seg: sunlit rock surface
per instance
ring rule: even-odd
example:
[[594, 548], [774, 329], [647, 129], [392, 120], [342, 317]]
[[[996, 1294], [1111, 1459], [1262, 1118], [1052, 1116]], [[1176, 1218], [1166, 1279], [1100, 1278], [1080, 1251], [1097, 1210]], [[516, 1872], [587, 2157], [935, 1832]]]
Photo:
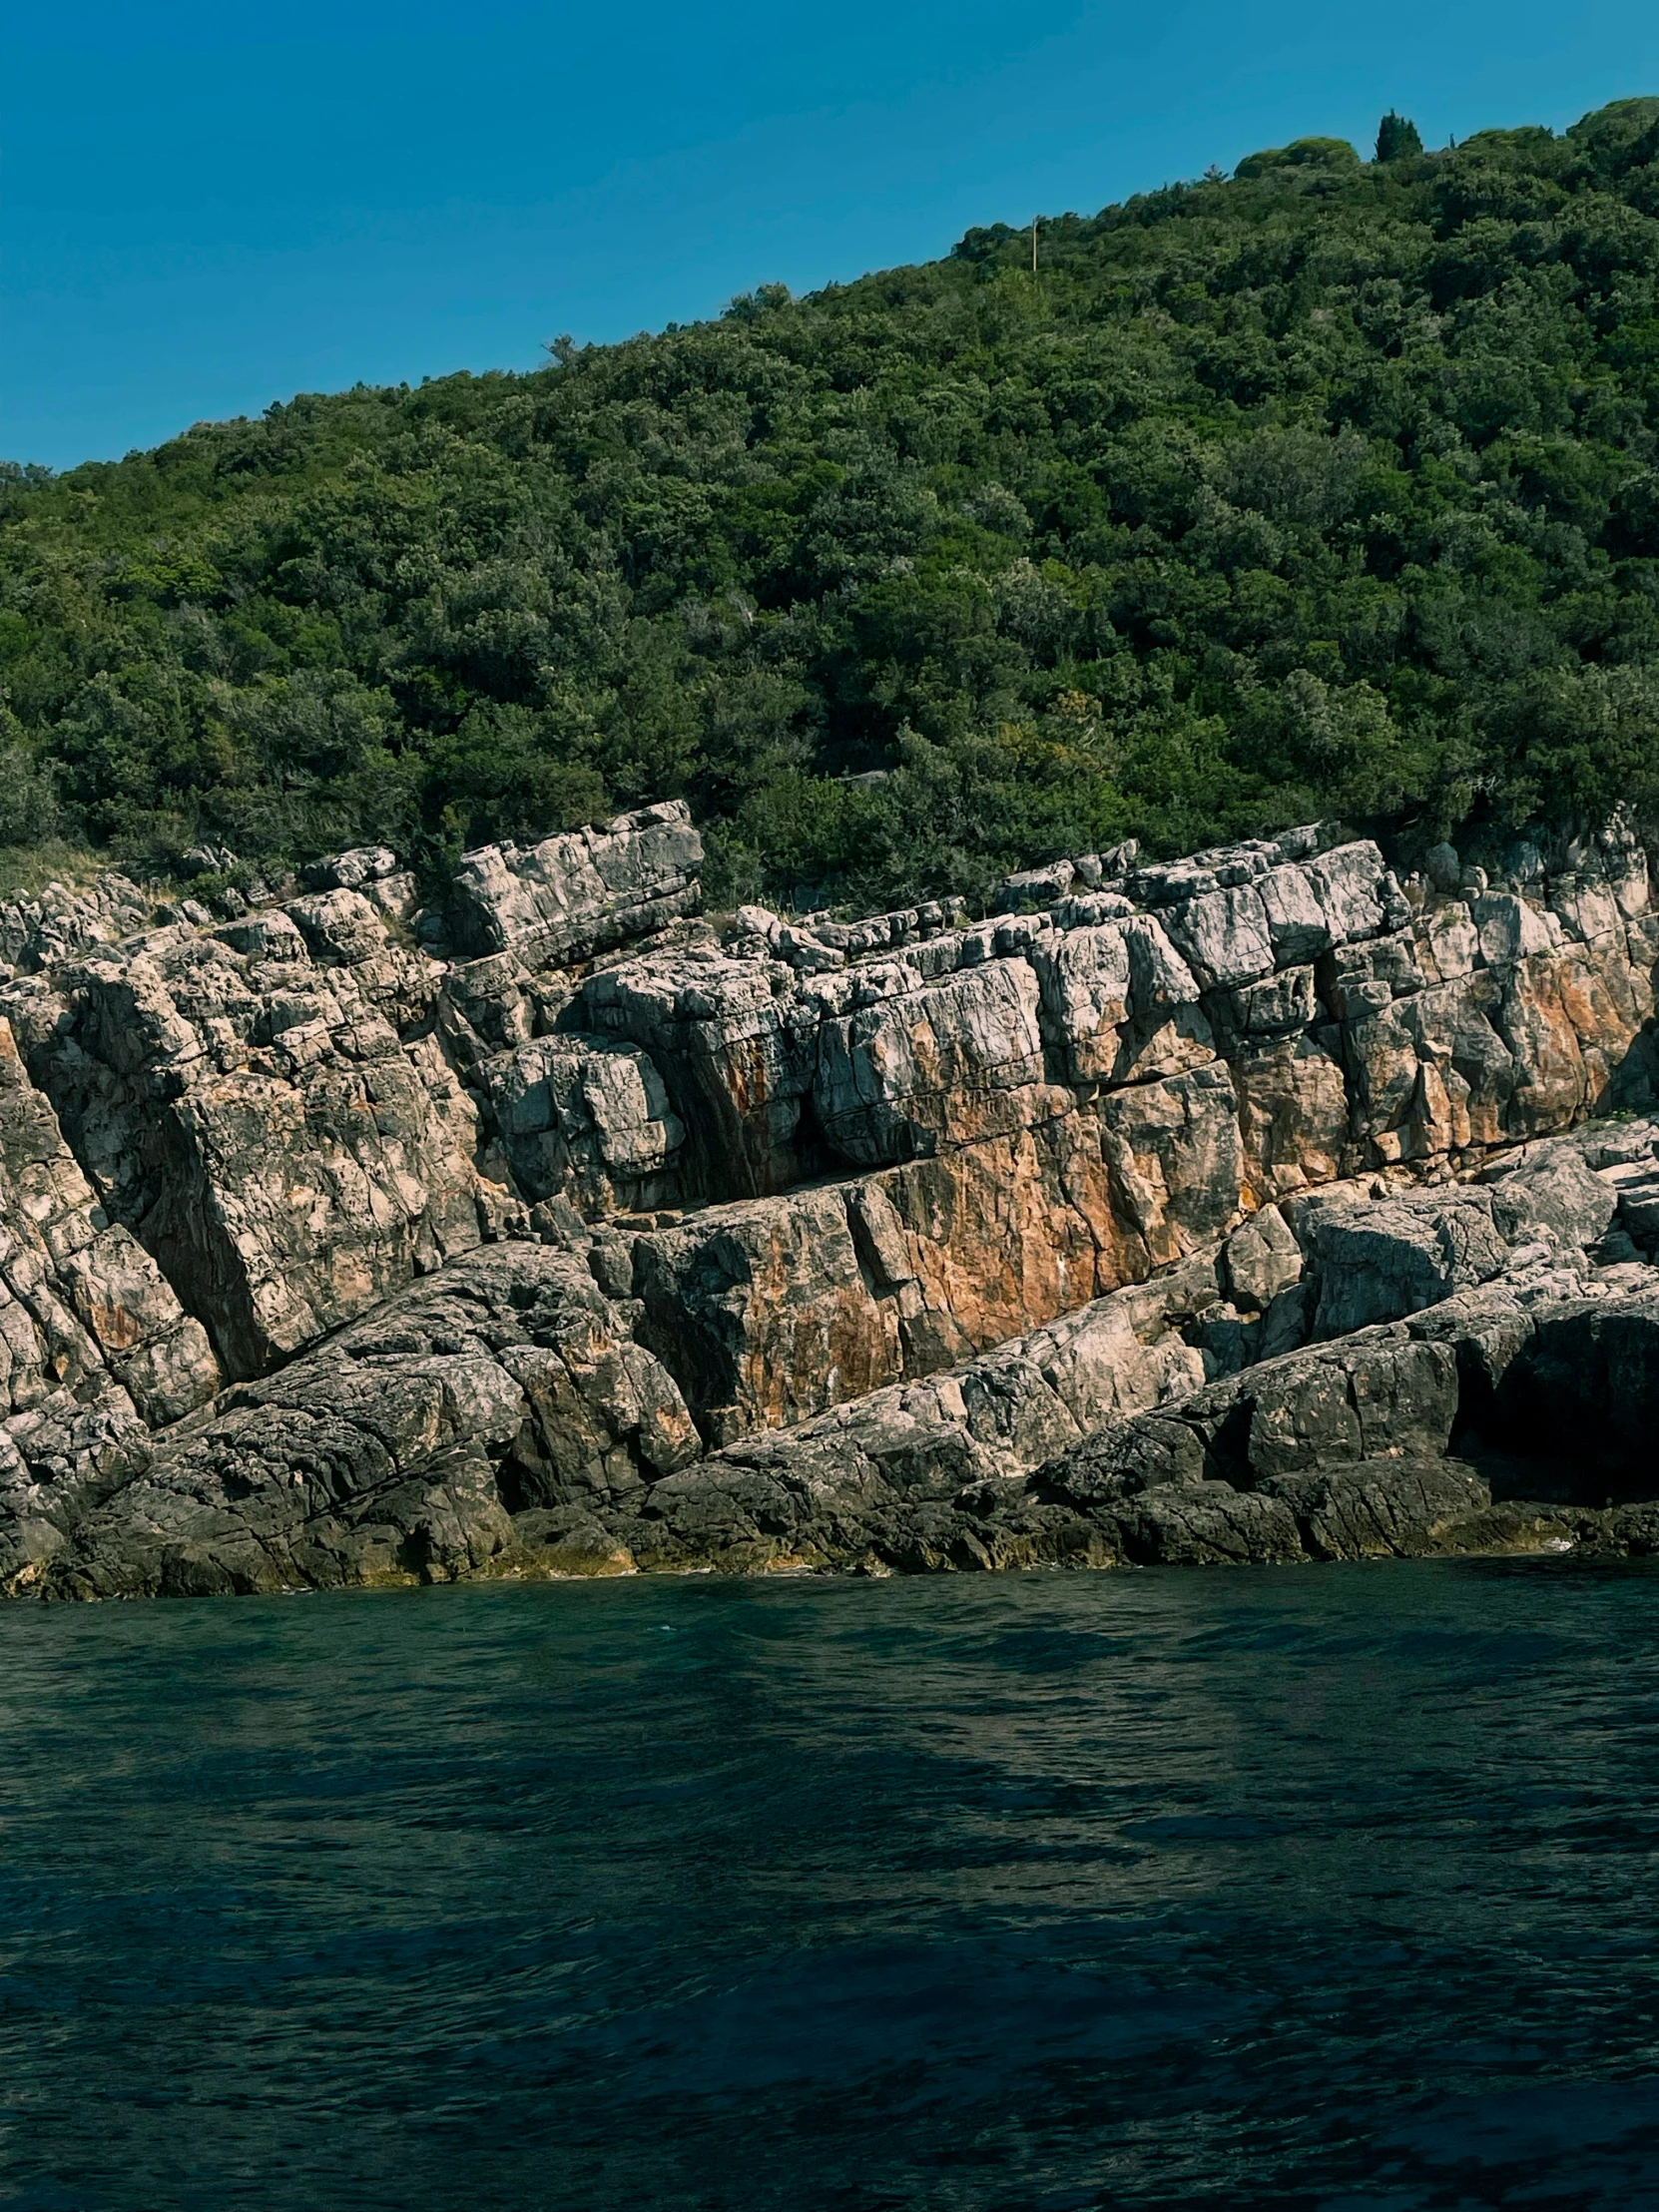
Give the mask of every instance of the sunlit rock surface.
[[[938, 901], [873, 917], [699, 916], [701, 843], [677, 802], [542, 841], [466, 854], [447, 893], [426, 899], [393, 852], [365, 846], [210, 907], [105, 878], [0, 910], [3, 1418], [0, 1569], [14, 1590], [87, 1595], [508, 1573], [1288, 1560], [1540, 1542], [1640, 1547], [1648, 1479], [1636, 1465], [1659, 1402], [1654, 977], [1659, 940], [1643, 843], [1627, 826], [1518, 854], [1508, 878], [1446, 868], [1398, 880], [1377, 845], [1322, 825], [1158, 864], [1128, 846], [1010, 877], [1003, 910], [978, 921]], [[1617, 1393], [1617, 1417], [1590, 1418], [1594, 1389]]]

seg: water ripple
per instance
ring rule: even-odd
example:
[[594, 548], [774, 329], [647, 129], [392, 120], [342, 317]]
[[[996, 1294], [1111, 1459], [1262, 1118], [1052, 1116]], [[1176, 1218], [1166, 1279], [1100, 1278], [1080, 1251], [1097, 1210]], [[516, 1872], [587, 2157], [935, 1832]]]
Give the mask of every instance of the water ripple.
[[0, 2200], [32, 2212], [289, 2212], [582, 2207], [582, 2212], [1109, 2212], [1154, 2205], [1334, 2212], [1659, 2205], [1659, 1571], [1521, 1559], [1258, 1573], [1055, 1575], [925, 1582], [616, 1583], [0, 1613]]

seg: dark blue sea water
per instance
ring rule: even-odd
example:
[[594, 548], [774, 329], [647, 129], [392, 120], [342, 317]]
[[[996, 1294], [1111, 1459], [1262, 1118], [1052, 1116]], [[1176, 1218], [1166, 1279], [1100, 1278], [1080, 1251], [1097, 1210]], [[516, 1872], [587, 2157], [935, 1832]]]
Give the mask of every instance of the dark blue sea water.
[[0, 1612], [0, 2202], [49, 2212], [255, 2212], [898, 2208], [1072, 2212], [1098, 2207], [1659, 2207], [1659, 1572], [1565, 1560], [899, 1581], [625, 1582]]

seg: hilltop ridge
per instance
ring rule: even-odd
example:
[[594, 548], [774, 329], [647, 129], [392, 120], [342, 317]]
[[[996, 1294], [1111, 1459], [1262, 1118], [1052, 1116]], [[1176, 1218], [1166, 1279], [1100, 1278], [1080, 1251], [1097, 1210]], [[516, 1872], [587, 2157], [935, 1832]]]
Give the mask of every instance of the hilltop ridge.
[[1304, 138], [1216, 176], [1041, 225], [1036, 278], [1025, 232], [973, 230], [943, 259], [796, 298], [765, 285], [713, 320], [601, 347], [558, 342], [546, 369], [298, 398], [256, 419], [198, 426], [155, 451], [49, 478], [14, 468], [0, 485], [0, 803], [19, 841], [67, 835], [143, 874], [208, 843], [252, 868], [384, 841], [440, 879], [467, 845], [540, 835], [618, 808], [682, 796], [708, 835], [710, 897], [869, 903], [983, 891], [1005, 870], [1136, 835], [1166, 853], [1335, 812], [1415, 838], [1501, 836], [1537, 815], [1599, 821], [1613, 802], [1659, 798], [1659, 100], [1625, 100], [1568, 130], [1493, 130], [1429, 154], [1397, 117], [1373, 162], [1338, 140]]

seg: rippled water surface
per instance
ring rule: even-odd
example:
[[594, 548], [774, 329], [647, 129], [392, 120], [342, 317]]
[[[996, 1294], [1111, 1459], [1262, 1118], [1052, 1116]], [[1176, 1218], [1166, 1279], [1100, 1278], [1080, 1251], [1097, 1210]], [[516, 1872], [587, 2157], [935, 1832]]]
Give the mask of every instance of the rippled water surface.
[[1418, 2207], [1659, 2207], [1659, 1572], [1565, 1560], [860, 1582], [625, 1582], [0, 1612], [0, 2202], [27, 2207], [262, 2212], [844, 2208]]

